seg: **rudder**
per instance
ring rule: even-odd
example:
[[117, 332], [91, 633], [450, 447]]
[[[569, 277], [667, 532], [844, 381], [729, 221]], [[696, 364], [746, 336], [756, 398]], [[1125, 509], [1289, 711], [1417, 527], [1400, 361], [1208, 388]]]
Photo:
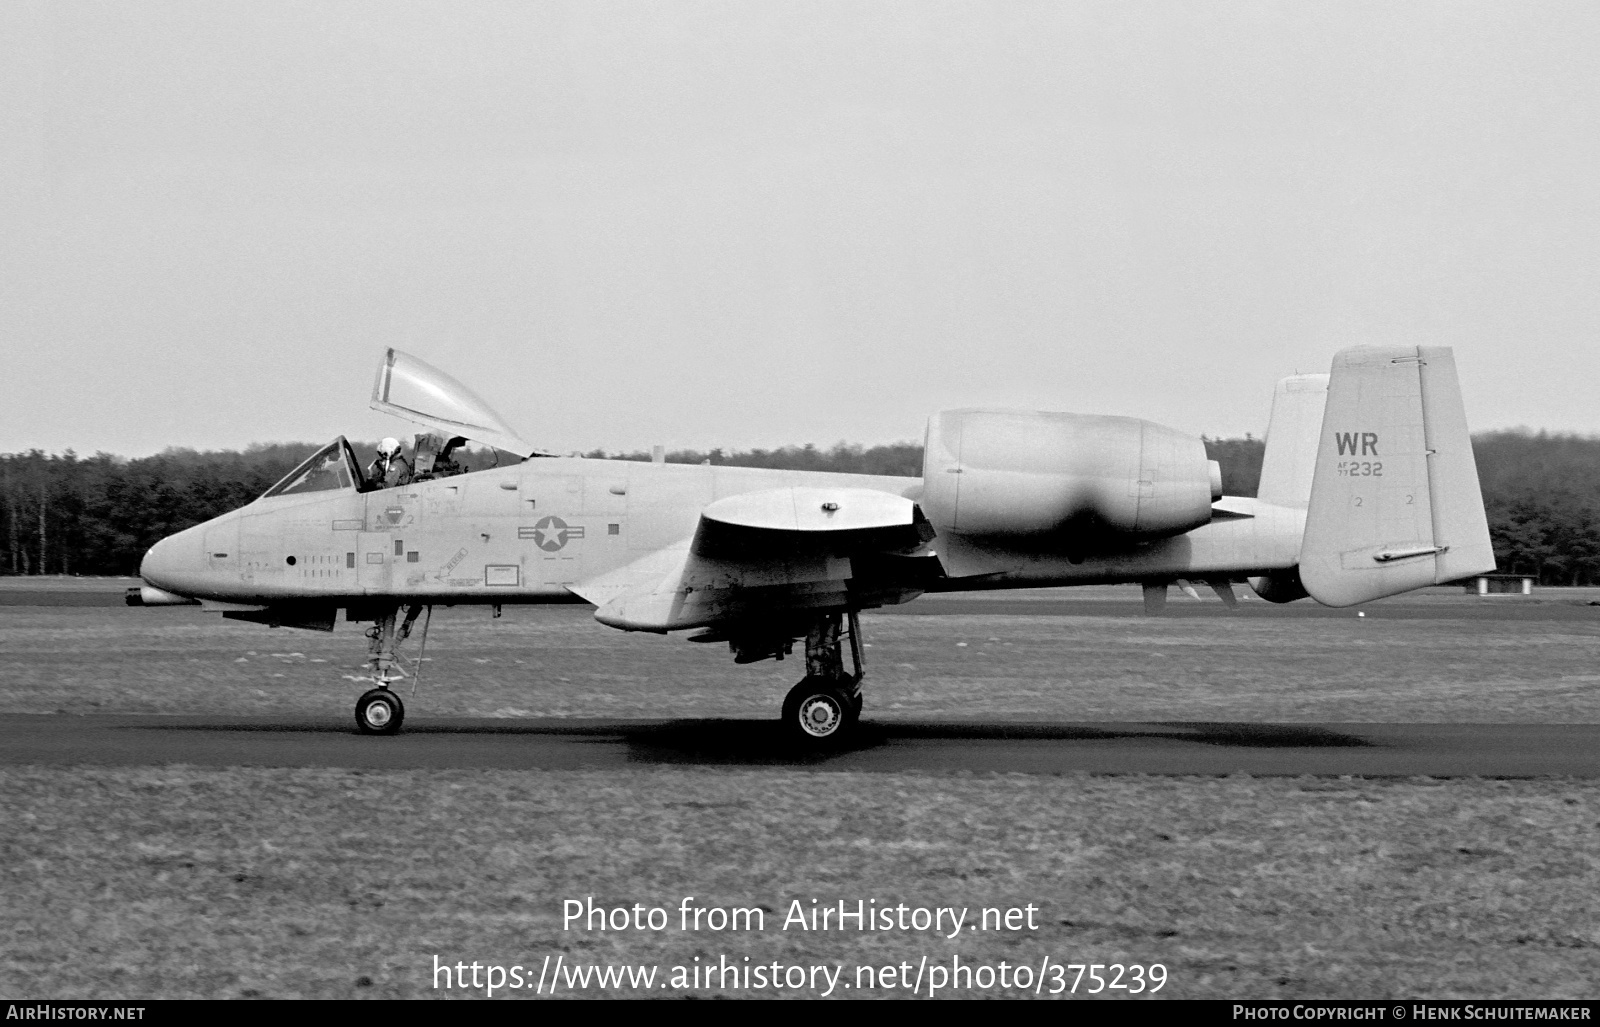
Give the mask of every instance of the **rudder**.
[[1300, 558], [1300, 575], [1308, 594], [1327, 606], [1342, 607], [1494, 569], [1494, 560], [1452, 352], [1448, 347], [1356, 347], [1334, 355]]

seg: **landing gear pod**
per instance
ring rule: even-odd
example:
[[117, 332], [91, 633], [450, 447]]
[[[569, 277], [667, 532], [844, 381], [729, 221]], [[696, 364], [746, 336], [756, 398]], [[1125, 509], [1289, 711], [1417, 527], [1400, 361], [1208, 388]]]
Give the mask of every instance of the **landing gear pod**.
[[1248, 581], [1251, 587], [1259, 597], [1270, 602], [1280, 604], [1289, 603], [1305, 598], [1309, 595], [1300, 579], [1298, 567], [1273, 572], [1267, 575], [1250, 577]]

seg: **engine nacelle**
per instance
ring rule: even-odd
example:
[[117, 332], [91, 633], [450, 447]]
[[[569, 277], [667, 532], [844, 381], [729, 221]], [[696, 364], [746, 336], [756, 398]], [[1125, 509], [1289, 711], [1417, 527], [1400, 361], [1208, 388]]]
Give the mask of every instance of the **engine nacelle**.
[[1172, 536], [1210, 522], [1212, 501], [1220, 491], [1220, 470], [1207, 458], [1202, 440], [1147, 421], [1125, 417], [1013, 410], [961, 409], [938, 413], [929, 420], [925, 446], [923, 510], [936, 527], [970, 535], [1061, 537], [1064, 543], [1075, 536], [1102, 534], [1136, 539]]

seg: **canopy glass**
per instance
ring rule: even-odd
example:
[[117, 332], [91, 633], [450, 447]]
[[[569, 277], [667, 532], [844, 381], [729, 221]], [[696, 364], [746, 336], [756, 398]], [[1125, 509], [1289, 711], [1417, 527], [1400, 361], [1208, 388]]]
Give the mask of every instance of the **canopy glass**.
[[285, 495], [296, 495], [343, 489], [354, 489], [362, 480], [360, 468], [345, 438], [342, 435], [306, 460], [263, 494], [263, 498]]
[[459, 435], [475, 442], [527, 456], [535, 452], [489, 405], [466, 386], [444, 372], [409, 354], [390, 347], [378, 370], [370, 403], [371, 407], [444, 432], [447, 437]]

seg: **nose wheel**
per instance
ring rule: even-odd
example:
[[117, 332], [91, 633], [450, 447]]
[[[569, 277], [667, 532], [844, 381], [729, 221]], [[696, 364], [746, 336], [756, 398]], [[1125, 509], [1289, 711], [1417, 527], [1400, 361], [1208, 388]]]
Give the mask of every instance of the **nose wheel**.
[[373, 627], [366, 632], [369, 643], [368, 674], [357, 677], [346, 675], [353, 680], [375, 683], [378, 687], [366, 691], [356, 703], [355, 716], [358, 729], [362, 734], [389, 735], [398, 733], [404, 718], [404, 707], [399, 697], [390, 689], [392, 684], [409, 676], [404, 668], [407, 663], [414, 667], [413, 694], [421, 675], [422, 654], [425, 650], [428, 626], [431, 621], [431, 606], [427, 606], [428, 618], [423, 624], [421, 647], [414, 661], [402, 656], [400, 650], [424, 608], [421, 604], [411, 605], [401, 620], [399, 605], [395, 604], [378, 611]]
[[392, 735], [398, 732], [404, 719], [404, 706], [397, 694], [385, 687], [368, 690], [361, 696], [355, 707], [355, 716], [358, 729], [362, 734], [381, 734]]

